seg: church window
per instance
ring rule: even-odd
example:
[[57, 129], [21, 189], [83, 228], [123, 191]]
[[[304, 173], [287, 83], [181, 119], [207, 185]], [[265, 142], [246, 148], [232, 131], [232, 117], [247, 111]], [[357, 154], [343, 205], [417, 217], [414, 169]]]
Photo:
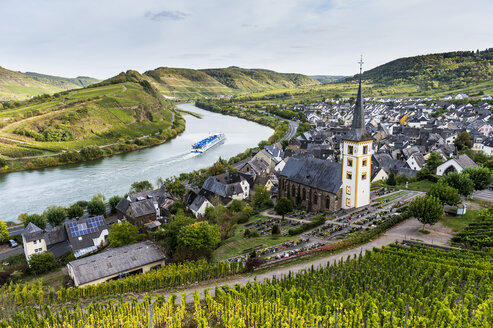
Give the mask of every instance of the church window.
[[367, 154], [368, 152], [368, 146], [363, 146], [363, 154]]
[[307, 189], [303, 188], [302, 193], [302, 200], [306, 200], [306, 190]]
[[354, 166], [353, 165], [353, 160], [349, 158], [347, 160], [347, 165], [350, 167]]
[[353, 146], [352, 145], [348, 145], [348, 154], [351, 154], [352, 156], [353, 152]]
[[330, 197], [327, 196], [326, 198], [326, 202], [325, 206], [328, 210], [330, 207]]
[[295, 195], [295, 187], [296, 186], [292, 185], [291, 192], [294, 197]]
[[347, 172], [346, 177], [348, 180], [352, 180], [352, 173], [351, 172]]
[[346, 186], [346, 194], [349, 195], [351, 194], [351, 187], [350, 186]]
[[368, 174], [364, 173], [362, 175], [362, 180], [366, 180], [367, 175]]
[[313, 203], [316, 204], [317, 204], [318, 200], [318, 196], [316, 192], [314, 195]]
[[362, 161], [362, 165], [363, 167], [367, 166], [367, 160], [366, 159]]

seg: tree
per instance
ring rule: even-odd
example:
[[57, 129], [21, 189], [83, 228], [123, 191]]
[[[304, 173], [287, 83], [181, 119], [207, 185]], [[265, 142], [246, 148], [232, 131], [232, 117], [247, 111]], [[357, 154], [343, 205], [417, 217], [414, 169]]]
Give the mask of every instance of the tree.
[[218, 245], [220, 241], [220, 234], [218, 229], [216, 225], [212, 225], [205, 221], [197, 222], [190, 225], [185, 226], [180, 229], [178, 236], [178, 246], [180, 247], [199, 250], [202, 249], [211, 250], [215, 249]]
[[457, 205], [460, 201], [460, 196], [458, 190], [448, 185], [443, 182], [439, 182], [432, 185], [430, 189], [427, 194], [427, 195], [436, 197], [443, 204], [453, 205]]
[[132, 244], [142, 240], [145, 237], [139, 233], [139, 231], [137, 227], [128, 222], [121, 222], [113, 225], [110, 230], [108, 236], [110, 247], [120, 247], [126, 245]]
[[110, 198], [108, 202], [110, 206], [111, 210], [111, 213], [114, 214], [116, 213], [116, 207], [118, 203], [119, 203], [122, 198], [121, 196], [117, 195], [115, 195]]
[[278, 215], [282, 215], [283, 220], [285, 215], [286, 214], [290, 212], [293, 211], [293, 204], [291, 200], [287, 198], [283, 197], [279, 199], [274, 209]]
[[466, 197], [470, 195], [474, 192], [474, 183], [471, 179], [468, 174], [455, 172], [451, 172], [441, 178], [439, 181], [443, 182], [454, 188], [458, 190], [460, 194]]
[[473, 144], [470, 136], [468, 132], [466, 131], [462, 131], [457, 137], [454, 142], [455, 145], [459, 151], [471, 148]]
[[216, 161], [208, 170], [211, 176], [213, 176], [225, 173], [226, 172], [226, 168], [220, 161]]
[[443, 163], [443, 162], [440, 156], [437, 152], [432, 152], [429, 157], [426, 161], [426, 166], [425, 166], [428, 170], [428, 171], [432, 173], [436, 172], [437, 167]]
[[396, 184], [396, 177], [394, 172], [392, 171], [391, 171], [386, 181], [386, 184], [390, 186], [395, 186]]
[[183, 210], [178, 210], [178, 211], [164, 227], [160, 228], [151, 234], [157, 239], [165, 241], [169, 248], [172, 253], [176, 249], [178, 245], [177, 237], [180, 230], [185, 226], [187, 226], [195, 222], [195, 219], [187, 216], [184, 214]]
[[41, 229], [45, 229], [46, 227], [46, 219], [44, 216], [37, 214], [30, 214], [32, 215], [27, 215], [22, 217], [21, 220], [25, 227], [30, 223], [32, 223]]
[[45, 214], [46, 218], [46, 219], [53, 227], [59, 225], [64, 221], [67, 216], [65, 209], [59, 206], [51, 206], [50, 208], [49, 206]]
[[101, 215], [105, 214], [106, 210], [106, 207], [103, 201], [100, 199], [94, 196], [92, 200], [88, 202], [87, 206], [87, 210], [90, 215]]
[[8, 228], [6, 223], [5, 222], [0, 220], [0, 242], [4, 242], [8, 240], [9, 236]]
[[168, 178], [165, 184], [167, 189], [171, 194], [180, 198], [185, 194], [186, 190], [185, 183], [178, 179], [168, 180]]
[[68, 218], [72, 219], [73, 218], [77, 218], [81, 217], [84, 213], [84, 209], [79, 205], [76, 203], [74, 204], [72, 204], [67, 210], [67, 214]]
[[429, 179], [430, 175], [431, 175], [429, 169], [426, 167], [424, 167], [424, 168], [418, 171], [416, 175], [416, 180], [418, 181], [425, 180]]
[[54, 269], [58, 265], [53, 253], [49, 252], [43, 252], [41, 253], [36, 253], [31, 255], [29, 261], [29, 267], [31, 272], [35, 274], [40, 274], [48, 272]]
[[493, 182], [493, 176], [489, 168], [483, 167], [470, 167], [465, 169], [460, 173], [468, 174], [470, 178], [473, 182], [474, 184], [474, 188], [477, 190], [482, 190], [488, 188]]
[[439, 199], [430, 195], [423, 197], [419, 197], [411, 202], [408, 208], [410, 215], [415, 217], [419, 221], [423, 224], [423, 231], [426, 224], [432, 225], [439, 221], [443, 215], [443, 206]]
[[140, 181], [134, 182], [131, 184], [130, 193], [136, 193], [151, 189], [153, 189], [153, 187], [151, 183], [147, 180], [142, 180], [144, 181]]
[[231, 211], [236, 212], [240, 212], [243, 208], [243, 202], [239, 200], [235, 199], [236, 200], [233, 200], [229, 207]]
[[404, 183], [408, 182], [408, 178], [409, 179], [407, 175], [405, 174], [399, 174], [395, 176], [396, 183], [397, 185], [401, 185], [406, 184]]
[[260, 207], [267, 204], [270, 200], [270, 193], [268, 189], [265, 186], [261, 185], [255, 185], [254, 188], [254, 194], [253, 201], [255, 205], [255, 206]]
[[272, 235], [279, 235], [281, 232], [280, 226], [278, 224], [274, 224], [276, 225], [273, 225], [272, 230]]

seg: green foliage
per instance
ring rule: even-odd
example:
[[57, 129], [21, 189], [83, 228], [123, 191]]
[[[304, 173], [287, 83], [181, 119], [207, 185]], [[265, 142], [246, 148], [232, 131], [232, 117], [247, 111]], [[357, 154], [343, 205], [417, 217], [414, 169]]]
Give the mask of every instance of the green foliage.
[[220, 240], [220, 234], [218, 229], [216, 225], [211, 225], [205, 221], [197, 222], [190, 225], [185, 226], [180, 229], [177, 240], [179, 247], [198, 250], [203, 249], [212, 250], [216, 248], [219, 244]]
[[116, 213], [116, 207], [122, 198], [122, 197], [118, 195], [115, 195], [111, 197], [108, 202], [111, 208], [111, 213], [114, 214]]
[[110, 247], [119, 247], [135, 243], [140, 241], [144, 239], [143, 235], [139, 234], [139, 231], [137, 227], [128, 222], [121, 222], [113, 225], [110, 229], [108, 237]]
[[186, 216], [182, 211], [178, 211], [164, 227], [161, 227], [151, 234], [158, 240], [164, 240], [170, 251], [173, 252], [177, 248], [178, 244], [178, 235], [180, 231], [183, 227], [188, 226], [194, 223], [196, 219]]
[[74, 204], [72, 204], [67, 210], [67, 217], [71, 219], [72, 218], [77, 218], [81, 217], [84, 213], [84, 209], [76, 203]]
[[185, 184], [184, 182], [178, 179], [174, 178], [175, 179], [167, 179], [164, 184], [165, 184], [167, 190], [173, 195], [180, 198], [184, 196], [186, 191]]
[[49, 272], [57, 267], [58, 265], [53, 253], [49, 252], [43, 252], [41, 253], [36, 253], [31, 255], [29, 261], [29, 267], [31, 272], [38, 275], [44, 273]]
[[409, 179], [407, 175], [405, 174], [399, 174], [395, 176], [395, 180], [397, 185], [402, 185], [406, 183]]
[[59, 206], [50, 206], [45, 213], [46, 220], [53, 226], [55, 226], [59, 225], [64, 221], [67, 216], [67, 214], [64, 208]]
[[131, 184], [130, 193], [136, 193], [148, 190], [153, 189], [153, 187], [151, 183], [147, 180], [142, 180], [144, 181], [138, 181], [134, 182]]
[[391, 171], [388, 176], [387, 181], [386, 179], [386, 184], [390, 186], [395, 186], [397, 182], [396, 181], [396, 176], [394, 172], [392, 171]]
[[443, 206], [439, 199], [431, 195], [428, 195], [424, 197], [418, 197], [411, 202], [408, 208], [408, 212], [417, 219], [423, 224], [423, 229], [426, 224], [433, 225], [441, 219], [443, 215]]
[[270, 192], [265, 186], [261, 185], [255, 185], [254, 188], [254, 193], [253, 202], [255, 206], [259, 208], [263, 206], [268, 205], [270, 200]]
[[435, 152], [432, 152], [429, 157], [426, 161], [426, 166], [425, 166], [428, 171], [432, 173], [435, 173], [438, 166], [442, 164], [443, 162], [439, 154]]
[[319, 215], [319, 216], [309, 223], [304, 223], [298, 227], [292, 228], [288, 230], [289, 235], [293, 236], [304, 232], [312, 229], [318, 226], [320, 226], [324, 224], [326, 220], [324, 215]]
[[272, 235], [279, 235], [281, 233], [281, 229], [279, 225], [278, 224], [274, 224], [276, 225], [273, 225], [272, 230]]
[[236, 199], [234, 200], [233, 200], [229, 207], [231, 211], [235, 212], [239, 212], [243, 209], [244, 205], [242, 201]]
[[458, 190], [448, 185], [443, 182], [439, 182], [432, 185], [430, 189], [427, 194], [428, 195], [433, 196], [439, 200], [443, 204], [453, 205], [457, 205], [460, 201], [460, 196]]
[[460, 194], [466, 197], [470, 195], [474, 192], [474, 183], [469, 176], [469, 175], [463, 172], [459, 173], [455, 171], [443, 176], [439, 181], [443, 182], [454, 188], [458, 190]]
[[41, 229], [45, 229], [46, 227], [47, 220], [46, 220], [45, 216], [37, 214], [32, 214], [30, 215], [21, 215], [20, 218], [21, 222], [23, 223], [25, 227], [31, 222], [32, 223]]
[[467, 149], [470, 149], [473, 145], [471, 138], [468, 132], [466, 131], [462, 131], [457, 137], [454, 142], [454, 144], [457, 148], [459, 151]]
[[8, 240], [9, 236], [7, 224], [3, 221], [0, 220], [0, 242], [4, 242]]
[[281, 197], [278, 201], [274, 208], [274, 209], [278, 215], [282, 215], [283, 220], [284, 218], [284, 216], [292, 211], [294, 207], [292, 202], [290, 199], [283, 197]]
[[489, 168], [485, 167], [470, 167], [465, 169], [460, 173], [462, 173], [467, 174], [474, 184], [474, 188], [477, 190], [482, 190], [488, 188], [493, 182], [493, 176]]
[[471, 223], [461, 232], [452, 238], [452, 241], [455, 243], [461, 244], [461, 246], [477, 250], [484, 250], [493, 249], [493, 217], [492, 213], [490, 208], [490, 210], [483, 210], [480, 216], [476, 220]]
[[87, 210], [90, 215], [101, 215], [105, 214], [106, 210], [106, 207], [104, 203], [101, 199], [96, 196], [94, 196], [91, 201], [90, 200], [87, 204]]

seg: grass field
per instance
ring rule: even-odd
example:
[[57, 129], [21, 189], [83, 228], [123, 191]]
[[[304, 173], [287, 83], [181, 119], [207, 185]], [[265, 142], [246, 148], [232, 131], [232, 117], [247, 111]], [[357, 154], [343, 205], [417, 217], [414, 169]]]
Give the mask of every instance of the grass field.
[[444, 225], [452, 229], [454, 233], [458, 233], [464, 230], [469, 224], [473, 222], [478, 218], [480, 214], [480, 210], [476, 210], [468, 209], [465, 215], [461, 216], [457, 216], [445, 215], [441, 221]]

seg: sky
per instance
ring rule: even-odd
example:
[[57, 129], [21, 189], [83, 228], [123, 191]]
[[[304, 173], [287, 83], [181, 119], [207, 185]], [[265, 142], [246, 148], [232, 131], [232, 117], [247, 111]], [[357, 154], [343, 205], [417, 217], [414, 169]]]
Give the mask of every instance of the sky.
[[88, 76], [105, 79], [132, 68], [140, 72], [160, 67], [209, 68], [235, 66], [250, 68], [263, 68], [283, 72], [293, 72], [311, 75], [352, 75], [358, 73], [359, 55], [363, 53], [364, 71], [398, 58], [440, 52], [483, 49], [493, 47], [493, 0], [296, 0], [141, 0], [137, 1], [119, 0], [0, 0], [0, 66], [17, 71], [30, 71], [67, 77]]

